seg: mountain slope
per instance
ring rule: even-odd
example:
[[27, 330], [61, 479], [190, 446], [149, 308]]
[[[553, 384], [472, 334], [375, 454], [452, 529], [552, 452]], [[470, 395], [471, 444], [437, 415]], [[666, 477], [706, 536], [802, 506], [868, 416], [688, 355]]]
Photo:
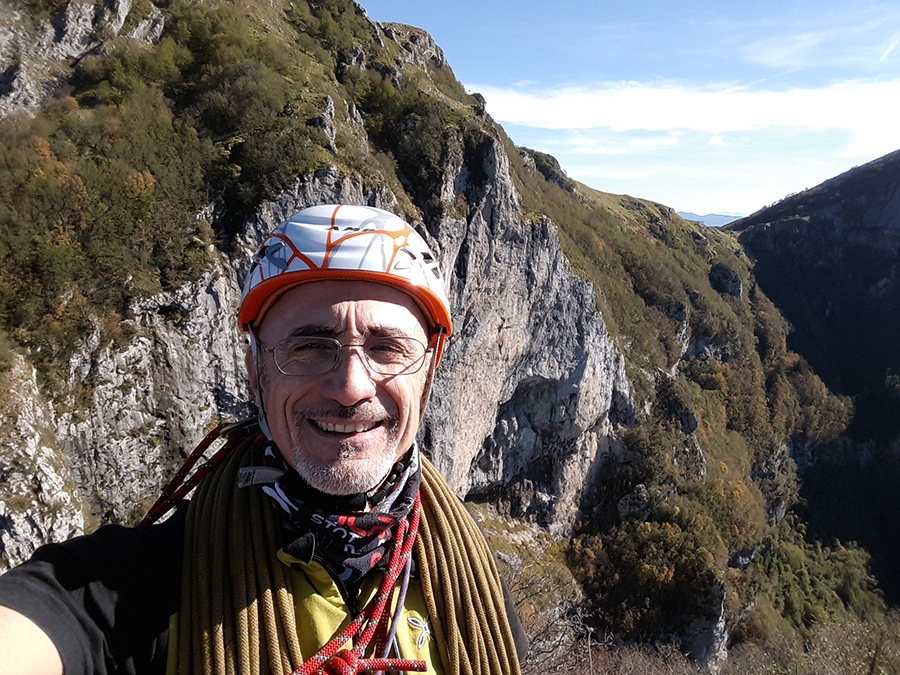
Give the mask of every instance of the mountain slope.
[[794, 328], [789, 344], [806, 358], [834, 391], [856, 397], [858, 412], [855, 430], [858, 437], [884, 442], [900, 435], [900, 400], [894, 378], [900, 371], [900, 204], [900, 151], [849, 171], [814, 188], [795, 195], [728, 226], [756, 260], [755, 274], [762, 288], [774, 300]]
[[825, 452], [808, 450], [796, 453], [801, 460], [805, 513], [812, 531], [822, 538], [862, 542], [873, 554], [873, 568], [880, 577], [887, 598], [896, 603], [900, 597], [900, 577], [895, 570], [900, 549], [900, 538], [894, 525], [900, 517], [900, 509], [894, 496], [900, 477], [900, 460], [895, 449], [900, 438], [900, 210], [900, 150], [856, 168], [728, 226], [755, 259], [755, 273], [760, 285], [782, 310], [794, 329], [788, 343], [804, 356], [834, 391], [853, 397], [855, 411], [850, 433], [855, 442], [842, 442]]

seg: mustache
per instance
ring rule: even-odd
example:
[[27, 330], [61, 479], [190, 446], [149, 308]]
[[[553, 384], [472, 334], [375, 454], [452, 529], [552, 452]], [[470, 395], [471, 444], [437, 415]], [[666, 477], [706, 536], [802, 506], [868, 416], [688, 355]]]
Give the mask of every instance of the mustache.
[[296, 421], [311, 418], [321, 417], [334, 418], [359, 422], [374, 422], [385, 421], [391, 423], [398, 422], [397, 418], [386, 411], [384, 407], [374, 401], [365, 401], [349, 406], [333, 406], [295, 410], [293, 416]]

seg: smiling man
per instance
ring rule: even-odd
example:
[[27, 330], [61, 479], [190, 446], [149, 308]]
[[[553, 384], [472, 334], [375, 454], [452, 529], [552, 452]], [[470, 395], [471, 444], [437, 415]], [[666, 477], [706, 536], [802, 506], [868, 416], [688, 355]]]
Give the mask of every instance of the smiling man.
[[[474, 522], [415, 443], [434, 372], [452, 328], [447, 298], [436, 262], [420, 234], [396, 216], [371, 207], [319, 205], [297, 213], [273, 231], [253, 259], [237, 320], [250, 339], [245, 361], [259, 420], [228, 428], [225, 448], [189, 503], [160, 525], [102, 528], [96, 534], [40, 549], [34, 559], [0, 577], [0, 673], [212, 673], [356, 673], [388, 671], [497, 674], [517, 673], [526, 642], [485, 541]], [[151, 512], [154, 518], [177, 501], [181, 491], [173, 486]]]
[[270, 433], [288, 462], [308, 484], [328, 494], [345, 495], [364, 492], [387, 477], [391, 467], [411, 449], [424, 405], [428, 352], [428, 323], [411, 297], [394, 288], [365, 281], [334, 280], [301, 284], [285, 292], [275, 303], [258, 330], [257, 343], [269, 346], [247, 354], [247, 367], [259, 409], [265, 410]]

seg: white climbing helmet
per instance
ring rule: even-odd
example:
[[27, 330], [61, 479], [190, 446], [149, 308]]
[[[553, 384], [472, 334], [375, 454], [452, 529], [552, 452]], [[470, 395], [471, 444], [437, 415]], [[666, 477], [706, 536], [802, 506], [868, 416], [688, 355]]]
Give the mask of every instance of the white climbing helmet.
[[438, 264], [423, 238], [407, 223], [392, 213], [374, 207], [346, 205], [320, 205], [301, 210], [276, 227], [264, 242], [255, 256], [245, 281], [238, 320], [241, 330], [250, 331], [283, 292], [300, 283], [331, 279], [362, 280], [390, 285], [410, 295], [420, 307], [431, 325], [430, 347], [436, 350], [436, 360], [440, 359], [446, 337], [452, 333], [449, 304]]

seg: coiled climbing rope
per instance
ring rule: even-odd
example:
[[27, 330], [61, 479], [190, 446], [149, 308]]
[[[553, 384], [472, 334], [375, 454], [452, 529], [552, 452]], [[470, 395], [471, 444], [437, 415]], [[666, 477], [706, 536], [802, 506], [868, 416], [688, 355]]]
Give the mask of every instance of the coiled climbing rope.
[[[257, 438], [233, 432], [226, 452], [220, 449], [219, 467], [203, 465], [206, 474], [192, 499], [187, 516], [178, 639], [178, 672], [183, 675], [345, 675], [393, 670], [420, 672], [424, 663], [383, 658], [390, 632], [387, 608], [400, 573], [413, 551], [417, 560], [422, 589], [444, 672], [448, 675], [519, 675], [520, 669], [504, 603], [501, 584], [489, 546], [468, 511], [430, 463], [423, 458], [423, 482], [415, 508], [396, 534], [387, 573], [376, 597], [343, 632], [316, 654], [301, 654], [289, 568], [274, 555], [281, 546], [278, 523], [268, 500], [258, 487], [236, 488], [238, 470], [249, 463], [251, 449]], [[357, 636], [353, 649], [343, 646]], [[375, 658], [364, 658], [367, 649]], [[182, 494], [173, 488], [168, 495]]]

